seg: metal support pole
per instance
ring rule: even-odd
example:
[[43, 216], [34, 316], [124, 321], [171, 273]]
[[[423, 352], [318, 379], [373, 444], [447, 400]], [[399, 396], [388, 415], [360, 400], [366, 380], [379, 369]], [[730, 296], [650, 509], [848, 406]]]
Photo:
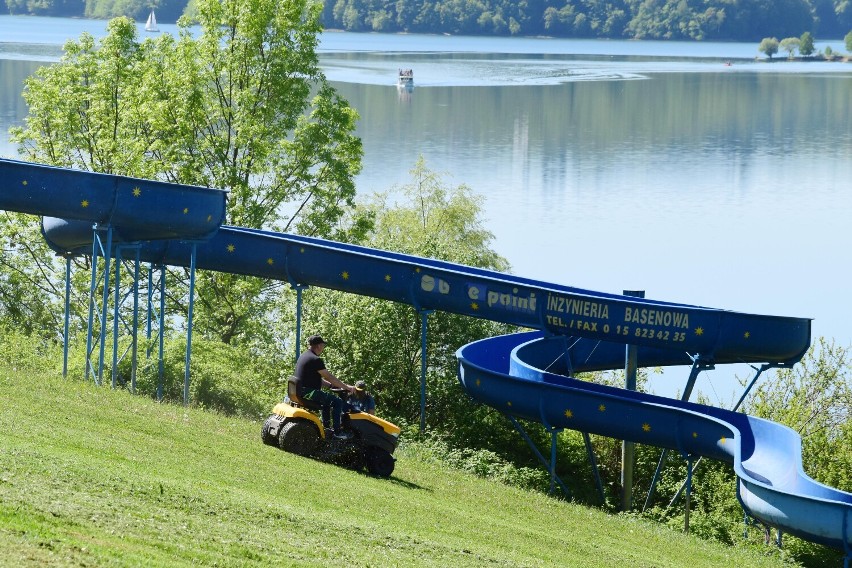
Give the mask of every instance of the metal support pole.
[[190, 270], [189, 309], [188, 307], [187, 326], [186, 355], [185, 362], [185, 374], [183, 400], [186, 407], [189, 403], [190, 370], [191, 352], [191, 346], [193, 323], [194, 297], [197, 243], [193, 243], [191, 251]]
[[64, 330], [63, 353], [63, 370], [62, 372], [63, 378], [67, 378], [69, 344], [70, 314], [71, 275], [71, 256], [66, 254], [65, 294], [64, 317]]
[[556, 467], [557, 439], [558, 433], [562, 430], [558, 429], [551, 429], [551, 447], [550, 472], [550, 485], [549, 494], [553, 494], [555, 489]]
[[428, 362], [427, 349], [428, 316], [434, 310], [420, 310], [421, 320], [421, 378], [420, 407], [420, 433], [424, 434], [426, 426], [426, 378]]
[[139, 304], [140, 248], [136, 246], [136, 251], [134, 269], [133, 292], [133, 316], [132, 339], [131, 385], [131, 393], [135, 394], [137, 367], [138, 345], [138, 332], [139, 320], [138, 316]]
[[692, 475], [693, 469], [692, 458], [690, 454], [686, 454], [687, 466], [687, 474], [686, 489], [685, 506], [684, 529], [685, 534], [689, 532], [689, 523], [690, 513], [691, 497]]
[[596, 459], [591, 442], [589, 434], [586, 432], [582, 432], [583, 437], [588, 457], [593, 470], [593, 474], [598, 492], [601, 499], [601, 503], [605, 505], [605, 496], [601, 478], [598, 469]]
[[[700, 356], [694, 358], [692, 367], [681, 400], [685, 402], [689, 400], [699, 373], [703, 370], [708, 368], [712, 368], [712, 365], [701, 364]], [[642, 510], [644, 512], [648, 507], [653, 496], [668, 452], [667, 448], [662, 451]]]
[[[536, 456], [545, 467], [550, 471], [551, 467], [549, 462], [540, 451], [521, 425], [516, 418], [510, 415], [506, 415], [527, 443]], [[571, 493], [558, 476], [554, 476], [556, 481], [559, 485], [564, 495], [569, 498], [571, 497]]]
[[771, 364], [763, 364], [757, 371], [754, 377], [744, 391], [742, 395], [732, 410], [736, 411], [740, 407], [760, 376], [764, 371], [776, 366]]
[[[623, 489], [622, 502], [622, 511], [628, 511], [632, 508], [633, 500], [633, 469], [635, 458], [635, 442], [624, 440], [622, 444], [621, 484]], [[628, 344], [626, 348], [625, 375], [625, 389], [635, 391], [637, 382], [638, 349], [636, 345]], [[645, 291], [638, 291], [624, 290], [623, 295], [633, 297], [644, 298]]]
[[104, 277], [100, 324], [100, 347], [98, 363], [97, 380], [98, 385], [102, 384], [102, 380], [105, 355], [105, 348], [107, 316], [107, 311], [109, 296], [109, 281], [113, 230], [111, 226], [107, 226], [107, 237], [105, 249], [103, 253], [104, 261]]
[[296, 318], [296, 330], [295, 353], [295, 357], [294, 361], [298, 361], [301, 353], [301, 329], [302, 313], [303, 299], [302, 292], [309, 286], [291, 283], [291, 287], [295, 289], [297, 295]]
[[[99, 241], [96, 228], [96, 225], [93, 229], [93, 245], [91, 259], [91, 275], [89, 295], [89, 309], [87, 323], [87, 334], [84, 379], [88, 380], [91, 366], [90, 357], [92, 351], [94, 318], [95, 296], [97, 280], [97, 271], [99, 247]], [[94, 379], [97, 383], [97, 375], [92, 373]]]
[[147, 284], [146, 335], [146, 359], [150, 358], [151, 350], [150, 342], [152, 330], [153, 296], [153, 278], [154, 264], [150, 263], [148, 271]]
[[165, 312], [166, 284], [166, 269], [165, 265], [160, 265], [160, 307], [158, 315], [158, 379], [157, 400], [161, 402], [163, 398], [164, 382], [164, 334]]
[[120, 289], [120, 269], [122, 261], [121, 250], [120, 245], [116, 250], [114, 285], [115, 287], [114, 293], [113, 318], [113, 351], [111, 375], [111, 385], [113, 389], [117, 387], [118, 347], [119, 325]]

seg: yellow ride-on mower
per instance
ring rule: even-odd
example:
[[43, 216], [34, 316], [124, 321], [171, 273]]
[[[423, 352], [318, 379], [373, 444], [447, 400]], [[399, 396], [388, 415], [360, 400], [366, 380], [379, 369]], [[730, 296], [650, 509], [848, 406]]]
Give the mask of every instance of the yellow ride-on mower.
[[[304, 456], [309, 456], [357, 470], [365, 468], [372, 474], [384, 477], [390, 476], [394, 470], [395, 459], [392, 455], [397, 446], [400, 432], [399, 427], [374, 415], [353, 410], [345, 411], [342, 416], [342, 427], [351, 431], [352, 437], [344, 440], [328, 435], [317, 412], [321, 409], [320, 405], [300, 398], [296, 393], [295, 376], [288, 379], [288, 394], [284, 401], [276, 405], [262, 427], [261, 437], [264, 444], [278, 447], [282, 450]], [[335, 390], [345, 401], [346, 392]]]

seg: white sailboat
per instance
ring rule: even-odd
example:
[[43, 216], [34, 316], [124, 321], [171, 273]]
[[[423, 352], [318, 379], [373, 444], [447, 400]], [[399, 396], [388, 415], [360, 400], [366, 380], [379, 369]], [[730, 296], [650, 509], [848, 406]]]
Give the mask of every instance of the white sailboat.
[[159, 30], [156, 19], [155, 13], [153, 8], [152, 8], [147, 20], [145, 27], [145, 31], [150, 32], [159, 32]]

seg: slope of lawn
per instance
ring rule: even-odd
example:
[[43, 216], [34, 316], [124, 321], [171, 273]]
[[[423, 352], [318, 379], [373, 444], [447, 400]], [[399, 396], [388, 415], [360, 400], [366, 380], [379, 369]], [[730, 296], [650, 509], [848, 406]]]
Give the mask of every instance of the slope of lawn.
[[393, 477], [385, 480], [286, 453], [259, 443], [260, 421], [225, 417], [201, 410], [157, 403], [147, 398], [61, 376], [33, 362], [0, 360], [0, 454], [0, 563], [4, 566], [351, 566], [537, 566], [628, 567], [782, 566], [781, 559], [707, 543], [653, 523], [613, 515], [487, 481], [421, 459], [402, 445]]

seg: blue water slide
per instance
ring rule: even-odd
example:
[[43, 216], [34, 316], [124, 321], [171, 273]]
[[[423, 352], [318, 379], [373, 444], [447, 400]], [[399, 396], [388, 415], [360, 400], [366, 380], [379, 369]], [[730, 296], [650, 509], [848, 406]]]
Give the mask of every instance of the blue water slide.
[[739, 478], [738, 493], [744, 506], [755, 518], [806, 539], [849, 551], [852, 496], [810, 480], [802, 471], [799, 435], [780, 425], [725, 410], [607, 387], [569, 378], [580, 371], [623, 368], [625, 343], [638, 345], [640, 366], [689, 365], [698, 357], [710, 364], [743, 362], [790, 366], [801, 360], [810, 343], [810, 319], [758, 315], [589, 291], [440, 261], [308, 237], [219, 225], [224, 216], [225, 193], [219, 191], [0, 160], [0, 209], [43, 215], [42, 232], [51, 248], [61, 254], [89, 254], [95, 227], [115, 230], [114, 245], [137, 243], [143, 261], [188, 267], [194, 245], [197, 269], [236, 273], [345, 291], [409, 304], [421, 309], [436, 309], [517, 325], [537, 331], [490, 338], [462, 347], [458, 352], [460, 382], [473, 398], [509, 414], [534, 420], [552, 427], [570, 428], [659, 446], [731, 462]]
[[[852, 495], [816, 482], [804, 473], [801, 458], [801, 440], [798, 434], [785, 426], [741, 413], [586, 382], [541, 369], [546, 363], [565, 371], [563, 362], [570, 349], [570, 338], [544, 335], [538, 331], [485, 339], [458, 349], [459, 377], [466, 391], [476, 400], [511, 415], [542, 423], [552, 428], [568, 428], [675, 450], [685, 455], [705, 456], [731, 463], [738, 477], [738, 496], [745, 510], [764, 523], [804, 539], [849, 552], [852, 541]], [[624, 345], [620, 349], [622, 365], [624, 360]], [[575, 371], [585, 370], [581, 364], [575, 366]]]

